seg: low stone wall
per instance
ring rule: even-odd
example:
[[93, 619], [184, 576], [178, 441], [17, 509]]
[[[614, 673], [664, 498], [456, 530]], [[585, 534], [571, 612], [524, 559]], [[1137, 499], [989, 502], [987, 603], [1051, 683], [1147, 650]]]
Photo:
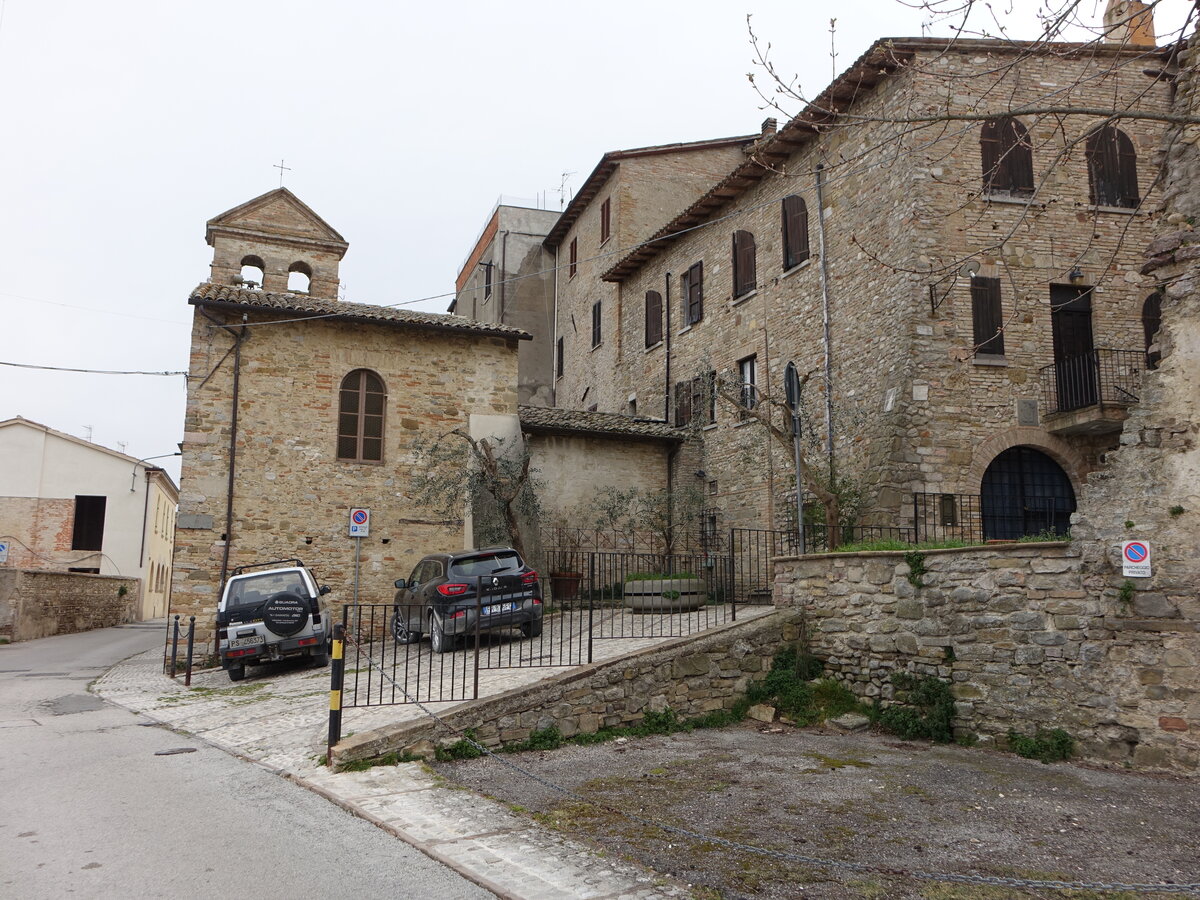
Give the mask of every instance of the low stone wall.
[[0, 636], [12, 641], [29, 640], [53, 635], [80, 632], [135, 621], [140, 588], [139, 578], [6, 568], [0, 570]]
[[891, 673], [907, 671], [950, 679], [957, 702], [957, 727], [989, 739], [1003, 738], [1011, 728], [1028, 734], [1039, 727], [1065, 729], [1079, 741], [1082, 756], [1159, 767], [1195, 770], [1200, 759], [1195, 743], [1179, 739], [1188, 724], [1177, 715], [1148, 716], [1132, 698], [1162, 680], [1162, 665], [1195, 665], [1194, 657], [1169, 646], [1165, 632], [1185, 632], [1194, 641], [1194, 625], [1179, 620], [1177, 610], [1154, 608], [1153, 597], [1136, 596], [1126, 602], [1103, 580], [1093, 586], [1078, 547], [1066, 542], [995, 545], [977, 548], [924, 551], [920, 562], [928, 571], [913, 585], [904, 552], [829, 554], [776, 560], [775, 600], [778, 607], [805, 610], [812, 653], [826, 661], [828, 670], [862, 697], [892, 698]]
[[[800, 613], [781, 609], [772, 614], [730, 624], [609, 661], [579, 667], [527, 686], [468, 703], [440, 715], [443, 720], [459, 732], [471, 728], [480, 742], [489, 747], [526, 740], [534, 731], [556, 726], [565, 737], [605, 728], [638, 724], [648, 710], [661, 711], [669, 707], [683, 719], [734, 706], [750, 684], [769, 670], [773, 656], [782, 645], [800, 638]], [[333, 751], [334, 766], [398, 750], [431, 755], [435, 744], [455, 741], [460, 737], [427, 718], [384, 727], [343, 739]]]

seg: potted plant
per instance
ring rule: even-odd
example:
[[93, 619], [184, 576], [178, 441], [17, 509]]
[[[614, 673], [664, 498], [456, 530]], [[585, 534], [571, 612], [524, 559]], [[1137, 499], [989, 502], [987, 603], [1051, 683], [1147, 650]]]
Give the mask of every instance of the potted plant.
[[570, 524], [568, 517], [560, 515], [551, 520], [551, 538], [546, 553], [549, 564], [549, 577], [552, 596], [556, 602], [573, 601], [579, 598], [583, 575], [578, 569], [584, 538], [583, 530]]
[[690, 573], [639, 573], [627, 575], [624, 586], [624, 604], [626, 608], [639, 612], [680, 612], [696, 610], [708, 599], [704, 581]]

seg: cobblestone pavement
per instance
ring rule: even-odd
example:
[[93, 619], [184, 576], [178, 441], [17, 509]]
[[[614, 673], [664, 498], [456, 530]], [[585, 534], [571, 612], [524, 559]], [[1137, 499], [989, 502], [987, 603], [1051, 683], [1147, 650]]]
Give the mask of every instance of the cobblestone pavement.
[[[331, 773], [318, 762], [324, 753], [328, 718], [329, 671], [287, 661], [252, 670], [245, 680], [233, 685], [222, 669], [195, 672], [190, 689], [162, 674], [160, 650], [129, 658], [96, 680], [92, 689], [106, 699], [270, 769], [316, 791], [350, 811], [377, 824], [499, 896], [535, 900], [556, 898], [663, 898], [691, 896], [687, 887], [630, 865], [601, 857], [589, 848], [541, 828], [504, 807], [473, 794], [446, 788], [418, 762], [354, 773]], [[426, 715], [419, 707], [410, 704], [344, 711], [343, 736]], [[569, 669], [562, 667], [490, 669], [480, 673], [480, 698], [492, 696]], [[593, 661], [609, 660], [675, 638], [664, 636], [632, 639], [614, 638], [594, 642]], [[770, 607], [739, 609], [739, 619], [767, 614]], [[465, 700], [425, 704], [435, 712], [450, 710]]]

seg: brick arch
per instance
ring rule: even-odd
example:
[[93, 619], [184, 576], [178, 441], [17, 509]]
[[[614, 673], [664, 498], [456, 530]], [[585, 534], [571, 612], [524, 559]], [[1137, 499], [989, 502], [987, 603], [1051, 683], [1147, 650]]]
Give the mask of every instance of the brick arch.
[[964, 487], [969, 492], [980, 493], [983, 475], [992, 461], [1002, 452], [1015, 446], [1029, 446], [1044, 452], [1064, 469], [1077, 495], [1090, 468], [1081, 454], [1069, 444], [1039, 428], [1028, 426], [1015, 426], [992, 436], [975, 449]]

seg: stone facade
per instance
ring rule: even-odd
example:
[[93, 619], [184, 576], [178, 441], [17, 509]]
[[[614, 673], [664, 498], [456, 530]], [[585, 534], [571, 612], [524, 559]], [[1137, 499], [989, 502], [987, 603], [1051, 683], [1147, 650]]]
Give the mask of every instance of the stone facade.
[[[902, 122], [915, 109], [967, 115], [995, 105], [998, 113], [1053, 102], [1057, 105], [1166, 111], [1171, 89], [1142, 75], [1144, 50], [1101, 48], [1078, 54], [1063, 46], [1036, 53], [1021, 44], [925, 39], [878, 43], [801, 116], [755, 145], [746, 161], [636, 251], [614, 262], [603, 277], [615, 283], [617, 296], [605, 300], [604, 344], [594, 352], [577, 342], [568, 389], [558, 391], [558, 404], [620, 412], [634, 395], [640, 411], [669, 409], [676, 385], [708, 370], [731, 373], [753, 357], [759, 396], [782, 396], [783, 367], [790, 361], [813, 376], [806, 388], [812, 434], [823, 438], [827, 408], [832, 412], [838, 469], [865, 481], [870, 522], [905, 526], [911, 518], [913, 492], [979, 495], [983, 473], [999, 452], [1014, 446], [1033, 447], [1057, 463], [1075, 490], [1116, 441], [1121, 409], [1069, 422], [1049, 416], [1055, 385], [1046, 383], [1040, 370], [1056, 361], [1051, 290], [1091, 288], [1093, 346], [1120, 350], [1125, 379], [1135, 386], [1142, 364], [1141, 306], [1152, 288], [1137, 272], [1154, 224], [1145, 210], [1092, 205], [1083, 141], [1100, 117], [1023, 118], [1032, 145], [1034, 193], [1029, 199], [983, 190], [979, 122], [914, 128]], [[703, 470], [727, 525], [783, 526], [791, 509], [791, 454], [722, 400], [684, 472]], [[1004, 354], [976, 352], [970, 268], [980, 277], [999, 279]], [[1121, 121], [1137, 153], [1137, 178], [1142, 197], [1152, 196], [1162, 125], [1148, 120]], [[780, 211], [787, 196], [801, 196], [807, 208], [809, 258], [784, 269]], [[731, 243], [734, 230], [750, 231], [756, 242], [756, 289], [734, 296]], [[696, 263], [703, 263], [703, 317], [686, 326], [681, 276]], [[646, 295], [659, 291], [671, 314], [662, 342], [646, 348]], [[858, 123], [815, 125], [821, 109], [852, 105]], [[582, 334], [588, 321], [571, 293], [561, 292], [560, 332], [572, 312]], [[829, 308], [828, 384], [822, 322]]]
[[8, 568], [0, 569], [0, 637], [12, 641], [32, 640], [59, 634], [68, 634], [119, 625], [137, 620], [139, 582], [137, 578]]
[[[320, 581], [331, 586], [334, 605], [353, 601], [357, 553], [359, 571], [358, 598], [365, 603], [389, 602], [395, 581], [426, 553], [465, 546], [464, 522], [443, 520], [414, 502], [417, 458], [421, 450], [455, 428], [482, 438], [495, 423], [517, 425], [517, 344], [529, 335], [513, 327], [475, 323], [457, 316], [429, 314], [337, 301], [335, 266], [323, 270], [331, 296], [274, 292], [218, 283], [201, 284], [189, 298], [194, 310], [172, 612], [196, 615], [201, 633], [207, 638], [223, 576], [236, 565], [296, 557], [313, 567]], [[373, 374], [383, 385], [380, 458], [347, 459], [339, 444], [341, 392], [349, 375], [363, 370]], [[281, 254], [271, 222], [255, 214], [251, 247], [264, 257]], [[351, 507], [369, 507], [372, 518], [369, 538], [348, 537], [348, 514]], [[222, 217], [223, 227], [250, 230], [233, 212]], [[304, 210], [284, 215], [283, 244], [290, 248], [290, 217]], [[272, 203], [290, 203], [289, 197], [272, 192]]]
[[788, 611], [716, 628], [699, 636], [677, 640], [608, 662], [587, 665], [496, 696], [473, 701], [439, 714], [442, 725], [427, 718], [385, 727], [344, 738], [334, 750], [334, 766], [402, 750], [430, 755], [435, 744], [454, 740], [462, 731], [473, 729], [476, 740], [488, 747], [527, 739], [533, 731], [556, 727], [565, 736], [639, 723], [648, 711], [660, 712], [669, 707], [682, 719], [732, 707], [752, 682], [764, 676], [776, 651], [800, 636], [799, 617]]
[[[623, 413], [630, 411], [630, 395], [623, 382], [613, 377], [613, 368], [624, 360], [621, 347], [626, 335], [612, 324], [619, 320], [620, 294], [599, 277], [618, 258], [660, 224], [708, 190], [729, 169], [744, 159], [743, 149], [753, 136], [731, 138], [606, 153], [546, 238], [546, 246], [555, 253], [556, 291], [555, 338], [562, 346], [561, 377], [555, 377], [555, 406]], [[642, 416], [664, 417], [662, 405], [634, 398], [633, 412]], [[599, 343], [593, 343], [592, 310], [595, 303], [601, 303], [602, 323]], [[609, 220], [607, 237], [602, 230], [604, 208]], [[574, 243], [577, 263], [572, 270], [569, 257]]]
[[[1143, 735], [1142, 753], [1156, 764], [1195, 761], [1200, 752], [1200, 529], [1200, 394], [1196, 389], [1200, 360], [1200, 241], [1193, 226], [1200, 213], [1200, 157], [1195, 144], [1200, 130], [1193, 124], [1169, 134], [1160, 234], [1146, 249], [1144, 270], [1162, 292], [1162, 327], [1154, 341], [1162, 362], [1143, 379], [1144, 401], [1125, 422], [1118, 451], [1109, 455], [1105, 469], [1089, 475], [1072, 533], [1082, 549], [1088, 593], [1127, 609], [1110, 661], [1122, 676], [1116, 697], [1125, 719]], [[1179, 60], [1180, 74], [1174, 112], [1195, 118], [1198, 106], [1197, 57], [1200, 38], [1194, 36]], [[1127, 578], [1122, 573], [1121, 542], [1144, 539], [1151, 548], [1152, 576]]]
[[448, 311], [481, 322], [511, 325], [532, 334], [534, 339], [520, 346], [518, 372], [518, 403], [539, 406], [551, 406], [553, 390], [552, 372], [554, 323], [554, 255], [542, 242], [560, 216], [557, 211], [513, 206], [500, 202], [456, 278], [456, 296]]
[[1180, 635], [1160, 626], [1163, 600], [1144, 596], [1129, 603], [1087, 587], [1088, 564], [1076, 543], [1035, 543], [924, 552], [923, 564], [928, 570], [914, 587], [903, 553], [830, 554], [776, 560], [776, 603], [805, 610], [810, 651], [827, 662], [827, 669], [860, 696], [888, 701], [893, 695], [890, 674], [903, 670], [950, 680], [957, 703], [956, 728], [1002, 742], [1010, 728], [1029, 735], [1039, 728], [1063, 728], [1078, 740], [1083, 757], [1192, 771], [1200, 765], [1200, 749], [1185, 721], [1186, 711], [1167, 698], [1174, 667], [1194, 667], [1194, 633]]

